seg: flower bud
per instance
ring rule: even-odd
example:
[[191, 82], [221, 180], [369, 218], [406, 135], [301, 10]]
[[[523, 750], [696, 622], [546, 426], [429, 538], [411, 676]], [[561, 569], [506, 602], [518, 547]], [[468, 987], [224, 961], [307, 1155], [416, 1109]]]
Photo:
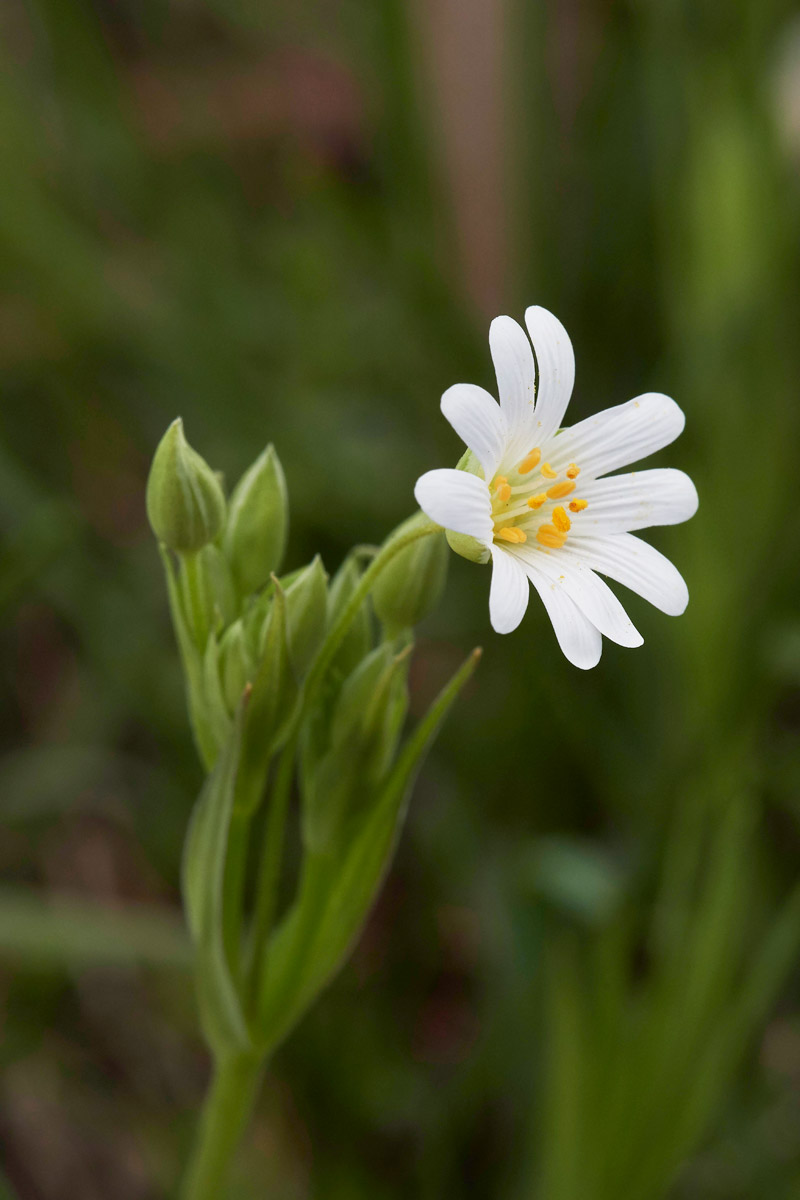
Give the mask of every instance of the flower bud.
[[316, 556], [312, 562], [300, 572], [286, 590], [287, 620], [287, 631], [290, 661], [295, 672], [299, 678], [303, 677], [320, 646], [325, 635], [327, 616], [327, 576], [320, 557]]
[[[372, 625], [367, 601], [361, 606], [334, 657], [331, 667], [331, 673], [341, 678], [350, 674], [357, 665], [369, 652], [372, 646]], [[328, 625], [332, 628], [345, 608], [361, 578], [361, 571], [354, 556], [349, 556], [343, 563], [332, 580], [328, 601]]]
[[[412, 627], [424, 618], [439, 602], [445, 583], [449, 556], [443, 534], [439, 532], [420, 538], [398, 553], [381, 572], [372, 590], [372, 599], [376, 614], [384, 626], [388, 637], [393, 637], [402, 630]], [[428, 521], [421, 513], [401, 524], [391, 536], [390, 541], [407, 533], [422, 521]]]
[[224, 536], [224, 549], [240, 592], [244, 597], [263, 587], [278, 568], [284, 552], [288, 529], [288, 506], [285, 477], [274, 447], [270, 445], [256, 460], [238, 482], [230, 498], [229, 515]]
[[205, 461], [188, 443], [184, 435], [182, 420], [178, 418], [169, 427], [156, 450], [147, 483], [146, 500], [148, 519], [157, 538], [173, 551], [186, 554], [196, 551], [214, 540], [225, 521], [225, 498], [217, 476]]
[[222, 638], [219, 650], [221, 685], [228, 711], [233, 715], [237, 709], [246, 685], [252, 681], [254, 674], [254, 664], [249, 654], [242, 620], [236, 620], [226, 631]]
[[324, 853], [335, 849], [351, 818], [356, 816], [368, 806], [392, 761], [407, 708], [407, 652], [395, 657], [389, 644], [385, 643], [361, 661], [342, 687], [330, 727], [329, 748], [317, 758], [313, 753], [306, 753], [303, 774], [303, 826], [306, 843], [313, 852]]

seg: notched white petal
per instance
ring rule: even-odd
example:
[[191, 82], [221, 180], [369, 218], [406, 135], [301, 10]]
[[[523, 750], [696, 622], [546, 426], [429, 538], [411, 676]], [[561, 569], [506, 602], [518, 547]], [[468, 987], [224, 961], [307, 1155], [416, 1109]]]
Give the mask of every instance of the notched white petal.
[[531, 306], [526, 310], [525, 319], [535, 354], [537, 367], [537, 392], [535, 413], [536, 427], [536, 440], [540, 444], [553, 436], [561, 425], [574, 387], [575, 371], [575, 359], [572, 345], [566, 330], [560, 321], [546, 309], [539, 306]]
[[569, 596], [538, 569], [534, 561], [525, 563], [530, 581], [538, 592], [552, 625], [560, 648], [570, 663], [583, 670], [591, 669], [599, 662], [602, 651], [602, 638], [598, 629], [592, 624]]
[[527, 574], [522, 564], [508, 551], [497, 545], [492, 545], [493, 566], [489, 602], [491, 625], [498, 634], [506, 634], [514, 631], [519, 625], [525, 615], [529, 598], [529, 588]]
[[631, 531], [652, 526], [677, 524], [687, 520], [696, 513], [698, 505], [697, 491], [691, 479], [682, 471], [670, 468], [657, 468], [591, 480], [583, 486], [579, 483], [581, 497], [587, 500], [587, 506], [575, 523], [575, 532], [584, 535], [591, 533], [605, 534]]
[[548, 447], [548, 458], [555, 470], [563, 470], [571, 460], [578, 463], [584, 479], [598, 477], [646, 457], [672, 442], [684, 429], [685, 419], [682, 411], [671, 397], [657, 393], [649, 393], [589, 417], [559, 434]]
[[534, 420], [535, 368], [533, 354], [529, 340], [525, 332], [517, 322], [508, 316], [499, 316], [492, 321], [489, 335], [490, 349], [497, 377], [500, 405], [506, 420], [509, 440], [515, 445], [525, 444], [531, 435]]
[[416, 501], [429, 518], [446, 529], [474, 537], [488, 546], [491, 542], [493, 526], [491, 516], [491, 504], [487, 485], [482, 479], [467, 472], [449, 468], [428, 471], [417, 480], [414, 491]]
[[448, 389], [443, 395], [441, 401], [441, 410], [457, 434], [480, 461], [486, 480], [490, 482], [497, 469], [506, 443], [506, 422], [498, 404], [488, 392], [478, 386], [470, 384], [457, 384]]
[[630, 534], [625, 533], [604, 537], [570, 537], [563, 551], [636, 593], [667, 615], [677, 616], [685, 612], [689, 599], [688, 588], [681, 574], [671, 561], [649, 544]]
[[620, 645], [630, 648], [637, 647], [643, 643], [643, 638], [631, 621], [620, 602], [611, 590], [591, 569], [560, 550], [553, 550], [546, 554], [532, 550], [527, 552], [527, 561], [533, 561], [541, 572], [568, 595], [588, 619], [601, 633]]

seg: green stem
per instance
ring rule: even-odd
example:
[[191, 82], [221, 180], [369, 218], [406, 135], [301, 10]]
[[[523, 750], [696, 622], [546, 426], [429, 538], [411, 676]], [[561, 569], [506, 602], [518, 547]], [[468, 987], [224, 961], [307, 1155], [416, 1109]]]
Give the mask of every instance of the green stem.
[[207, 637], [208, 631], [206, 627], [204, 596], [205, 583], [199, 565], [199, 552], [181, 554], [181, 561], [184, 574], [185, 590], [190, 628], [195, 642], [202, 655]]
[[249, 1120], [256, 1097], [264, 1065], [263, 1059], [252, 1055], [238, 1055], [218, 1061], [215, 1065], [213, 1079], [204, 1104], [192, 1154], [184, 1177], [180, 1194], [181, 1200], [218, 1200], [226, 1194], [225, 1181], [232, 1156]]

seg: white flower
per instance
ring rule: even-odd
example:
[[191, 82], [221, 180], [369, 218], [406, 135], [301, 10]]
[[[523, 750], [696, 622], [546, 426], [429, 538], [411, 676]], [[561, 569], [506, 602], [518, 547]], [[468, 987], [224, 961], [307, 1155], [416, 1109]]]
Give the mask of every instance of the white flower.
[[650, 392], [563, 429], [562, 422], [572, 392], [575, 370], [573, 348], [564, 327], [542, 307], [529, 307], [524, 315], [531, 341], [517, 322], [503, 315], [492, 322], [489, 339], [501, 404], [480, 387], [458, 383], [442, 395], [441, 410], [471, 452], [464, 469], [437, 469], [420, 476], [415, 488], [416, 500], [429, 518], [449, 531], [475, 539], [485, 562], [491, 556], [493, 568], [489, 602], [492, 627], [499, 633], [510, 633], [520, 624], [527, 607], [530, 581], [540, 595], [564, 655], [576, 666], [589, 669], [600, 661], [602, 634], [623, 646], [639, 646], [643, 640], [612, 591], [596, 571], [626, 586], [669, 615], [682, 614], [689, 600], [683, 577], [668, 559], [631, 533], [644, 527], [682, 522], [696, 513], [697, 490], [686, 474], [675, 469], [652, 469], [608, 476], [612, 472], [666, 446], [681, 433], [686, 418], [668, 396]]

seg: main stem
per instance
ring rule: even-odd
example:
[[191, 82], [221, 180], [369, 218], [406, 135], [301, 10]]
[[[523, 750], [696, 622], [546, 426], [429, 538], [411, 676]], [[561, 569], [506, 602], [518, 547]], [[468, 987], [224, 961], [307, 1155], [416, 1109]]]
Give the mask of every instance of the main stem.
[[241, 1054], [218, 1060], [215, 1064], [213, 1079], [204, 1103], [192, 1153], [184, 1177], [180, 1194], [181, 1200], [218, 1200], [225, 1195], [225, 1181], [230, 1161], [238, 1143], [246, 1128], [260, 1082], [264, 1064], [260, 1057], [250, 1054]]

